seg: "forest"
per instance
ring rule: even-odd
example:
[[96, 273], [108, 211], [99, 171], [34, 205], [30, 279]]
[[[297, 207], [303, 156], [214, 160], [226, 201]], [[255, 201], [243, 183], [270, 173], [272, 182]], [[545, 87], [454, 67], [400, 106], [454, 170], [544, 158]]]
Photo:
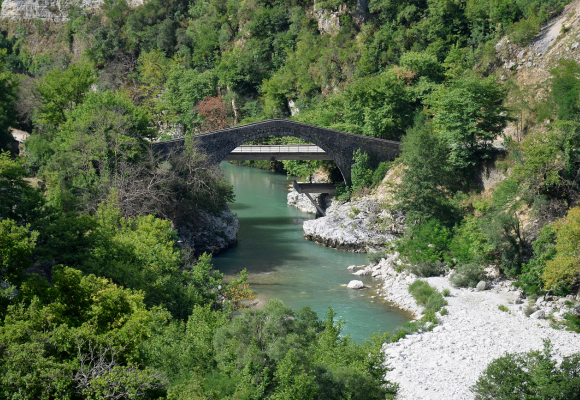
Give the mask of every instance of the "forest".
[[[293, 311], [274, 299], [261, 310], [243, 308], [252, 293], [245, 271], [229, 283], [212, 267], [211, 256], [181, 243], [175, 228], [203, 212], [216, 213], [235, 198], [232, 188], [215, 165], [190, 140], [201, 132], [272, 118], [285, 118], [362, 135], [402, 141], [402, 154], [395, 162], [378, 164], [360, 151], [353, 155], [353, 178], [341, 187], [340, 199], [356, 198], [381, 182], [389, 169], [400, 171], [396, 206], [406, 213], [406, 234], [393, 245], [421, 276], [432, 276], [453, 268], [456, 286], [476, 286], [488, 265], [495, 265], [530, 296], [577, 293], [580, 280], [580, 228], [578, 147], [580, 143], [580, 64], [564, 59], [552, 69], [542, 101], [516, 101], [522, 89], [499, 78], [496, 45], [506, 36], [515, 46], [527, 46], [544, 24], [569, 2], [564, 0], [369, 0], [367, 10], [354, 0], [313, 2], [308, 0], [152, 0], [132, 9], [125, 0], [105, 0], [101, 8], [89, 10], [70, 5], [66, 22], [0, 20], [0, 395], [0, 399], [105, 399], [109, 398], [208, 399], [382, 399], [394, 397], [398, 387], [384, 378], [388, 368], [381, 343], [397, 339], [397, 332], [377, 334], [362, 345], [341, 334], [343, 323], [331, 310], [321, 319], [308, 308]], [[492, 162], [509, 175], [489, 194], [476, 181], [480, 167]], [[284, 161], [283, 168], [290, 175], [307, 176], [320, 168], [337, 177], [334, 163]], [[187, 149], [182, 153], [159, 155], [150, 150], [150, 141], [186, 137]], [[505, 127], [520, 123], [524, 102], [529, 116], [523, 134], [504, 136]], [[11, 127], [31, 133], [20, 150], [14, 144]], [[580, 330], [580, 318], [568, 314], [566, 328]], [[539, 221], [530, 232], [523, 228], [525, 218]], [[514, 361], [500, 359], [496, 364], [507, 370]]]

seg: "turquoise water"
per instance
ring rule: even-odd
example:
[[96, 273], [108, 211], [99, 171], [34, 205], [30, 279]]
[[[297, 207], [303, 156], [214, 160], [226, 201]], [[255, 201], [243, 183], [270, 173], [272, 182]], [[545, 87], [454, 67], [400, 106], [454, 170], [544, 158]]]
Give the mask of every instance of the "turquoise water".
[[[344, 331], [358, 341], [368, 338], [371, 333], [379, 331], [390, 331], [410, 319], [408, 314], [404, 313], [378, 298], [370, 298], [376, 295], [375, 289], [381, 282], [370, 277], [354, 277], [346, 268], [353, 264], [360, 265], [365, 263], [364, 255], [344, 252], [324, 247], [303, 239], [302, 222], [315, 217], [286, 205], [289, 181], [285, 175], [246, 167], [234, 166], [228, 163], [222, 163], [226, 178], [234, 187], [236, 198], [230, 209], [239, 216], [240, 227], [237, 246], [214, 258], [214, 267], [229, 276], [244, 268], [248, 269], [250, 286], [262, 301], [279, 297], [287, 306], [297, 309], [309, 305], [320, 317], [324, 317], [329, 307], [333, 308], [338, 317], [346, 321]], [[357, 291], [341, 286], [353, 279], [359, 279], [372, 289]]]

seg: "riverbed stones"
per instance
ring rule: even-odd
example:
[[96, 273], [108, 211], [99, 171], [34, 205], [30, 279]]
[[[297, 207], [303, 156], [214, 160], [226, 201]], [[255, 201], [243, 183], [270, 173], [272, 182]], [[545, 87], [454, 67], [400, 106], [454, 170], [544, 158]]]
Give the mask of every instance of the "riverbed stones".
[[[490, 361], [509, 353], [543, 349], [543, 339], [550, 338], [557, 357], [580, 352], [580, 334], [551, 328], [549, 320], [527, 318], [522, 305], [510, 305], [510, 313], [498, 310], [500, 304], [511, 304], [522, 295], [512, 287], [512, 281], [492, 280], [488, 286], [489, 290], [482, 291], [453, 288], [446, 277], [434, 277], [424, 279], [439, 291], [449, 289], [451, 296], [446, 297], [448, 314], [439, 317], [440, 323], [435, 329], [408, 336], [405, 340], [384, 345], [384, 351], [390, 360], [388, 366], [394, 369], [386, 374], [386, 378], [401, 385], [396, 400], [436, 400], [447, 399], [474, 400], [474, 395], [470, 390]], [[414, 312], [418, 318], [422, 312], [408, 292], [408, 284], [418, 278], [405, 272], [397, 273], [396, 266], [400, 261], [389, 255], [389, 261], [381, 260], [384, 282], [380, 295], [400, 307]]]
[[359, 280], [351, 280], [347, 286], [347, 288], [352, 289], [362, 289], [364, 286], [363, 282]]
[[369, 275], [369, 271], [368, 271], [364, 269], [362, 270], [360, 270], [353, 273], [353, 275], [360, 276], [364, 276]]
[[485, 281], [481, 281], [476, 285], [476, 289], [479, 291], [483, 291], [487, 289], [487, 282]]

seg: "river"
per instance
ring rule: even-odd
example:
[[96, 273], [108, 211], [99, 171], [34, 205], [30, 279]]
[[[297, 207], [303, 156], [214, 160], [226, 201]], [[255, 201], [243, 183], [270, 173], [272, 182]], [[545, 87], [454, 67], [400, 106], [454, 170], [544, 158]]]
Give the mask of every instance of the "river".
[[[338, 317], [346, 321], [343, 333], [348, 333], [357, 341], [362, 341], [377, 331], [391, 331], [410, 319], [409, 315], [391, 306], [379, 298], [373, 288], [378, 287], [381, 281], [368, 277], [355, 277], [346, 269], [350, 265], [360, 265], [365, 263], [365, 255], [344, 252], [324, 247], [303, 239], [302, 232], [302, 222], [315, 217], [286, 204], [289, 180], [282, 174], [251, 168], [222, 163], [226, 178], [234, 187], [236, 198], [230, 209], [239, 216], [240, 227], [237, 246], [213, 258], [215, 268], [231, 277], [240, 269], [246, 268], [249, 273], [248, 282], [260, 300], [266, 301], [272, 298], [279, 298], [288, 306], [296, 310], [309, 305], [322, 320], [330, 306], [334, 309]], [[360, 279], [372, 289], [365, 290], [350, 290], [343, 286], [353, 279]]]

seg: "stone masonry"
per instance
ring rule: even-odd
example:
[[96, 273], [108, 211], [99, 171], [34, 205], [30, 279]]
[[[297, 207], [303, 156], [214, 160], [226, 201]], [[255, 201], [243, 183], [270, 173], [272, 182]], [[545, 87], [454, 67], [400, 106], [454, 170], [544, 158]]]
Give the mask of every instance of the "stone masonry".
[[[219, 163], [235, 148], [249, 141], [266, 136], [292, 136], [305, 140], [318, 146], [331, 156], [336, 163], [346, 181], [350, 181], [352, 160], [354, 152], [359, 149], [373, 157], [376, 162], [380, 162], [393, 160], [399, 153], [399, 142], [380, 139], [333, 130], [302, 123], [281, 119], [273, 119], [264, 121], [201, 134], [194, 137], [197, 147]], [[182, 149], [185, 143], [184, 139], [173, 140], [155, 143], [153, 147], [162, 152]]]

